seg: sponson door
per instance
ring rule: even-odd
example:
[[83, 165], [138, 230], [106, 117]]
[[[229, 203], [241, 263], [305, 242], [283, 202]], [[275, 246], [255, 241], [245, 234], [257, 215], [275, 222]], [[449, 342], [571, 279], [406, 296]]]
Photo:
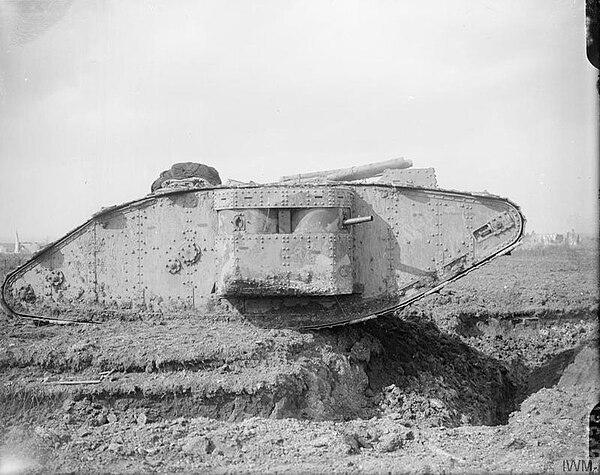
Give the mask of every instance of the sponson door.
[[216, 246], [220, 268], [217, 292], [222, 296], [273, 296], [328, 295], [351, 294], [353, 289], [352, 232], [342, 226], [342, 221], [351, 215], [353, 191], [345, 187], [316, 186], [241, 188], [215, 191], [214, 206], [218, 216], [218, 230]]

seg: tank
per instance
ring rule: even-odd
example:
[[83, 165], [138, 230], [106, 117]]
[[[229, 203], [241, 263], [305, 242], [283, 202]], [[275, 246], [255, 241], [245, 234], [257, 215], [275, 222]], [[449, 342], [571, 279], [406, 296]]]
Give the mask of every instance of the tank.
[[6, 277], [1, 292], [2, 308], [11, 316], [62, 323], [150, 319], [155, 317], [224, 318], [235, 314], [264, 327], [318, 329], [352, 324], [392, 314], [515, 248], [523, 237], [525, 220], [517, 205], [497, 195], [439, 189], [433, 169], [413, 169], [409, 160], [397, 159], [352, 168], [286, 176], [278, 182], [265, 184], [211, 181], [196, 177], [169, 179], [144, 198], [103, 209], [86, 222], [42, 250]]

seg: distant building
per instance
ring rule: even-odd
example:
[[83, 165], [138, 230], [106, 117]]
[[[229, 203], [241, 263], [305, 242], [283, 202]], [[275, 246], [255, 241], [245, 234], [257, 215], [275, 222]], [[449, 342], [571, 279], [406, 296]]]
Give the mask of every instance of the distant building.
[[32, 241], [21, 241], [17, 233], [15, 233], [15, 241], [12, 243], [0, 243], [0, 254], [20, 254], [27, 255], [32, 254], [36, 252], [43, 247], [43, 244], [38, 242]]
[[576, 233], [573, 230], [567, 233], [566, 244], [570, 246], [576, 246], [580, 245], [582, 240], [580, 235]]
[[581, 236], [573, 230], [566, 233], [566, 235], [557, 233], [539, 234], [534, 231], [525, 235], [523, 242], [523, 247], [528, 248], [565, 245], [568, 246], [579, 246], [581, 243]]
[[14, 252], [14, 243], [0, 243], [0, 252], [2, 253], [13, 254]]

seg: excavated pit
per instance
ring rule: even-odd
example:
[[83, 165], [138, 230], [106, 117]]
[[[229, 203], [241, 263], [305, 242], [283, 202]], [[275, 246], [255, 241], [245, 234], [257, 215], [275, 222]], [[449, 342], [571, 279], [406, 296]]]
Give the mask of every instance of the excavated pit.
[[[265, 330], [235, 320], [207, 325], [185, 321], [149, 326], [139, 323], [120, 323], [117, 329], [104, 325], [82, 328], [32, 327], [16, 329], [0, 353], [0, 365], [6, 383], [0, 396], [4, 423], [28, 413], [63, 413], [65, 421], [96, 426], [115, 420], [135, 422], [143, 414], [144, 420], [154, 421], [184, 417], [202, 417], [233, 422], [257, 416], [272, 419], [288, 418], [339, 421], [388, 416], [408, 425], [456, 427], [464, 425], [506, 425], [510, 414], [533, 392], [556, 385], [581, 348], [595, 337], [593, 314], [586, 320], [563, 322], [553, 330], [552, 321], [523, 327], [492, 317], [459, 316], [453, 332], [441, 331], [434, 319], [408, 312], [348, 328], [303, 333], [287, 330]], [[55, 382], [95, 380], [101, 372], [114, 371], [95, 384], [62, 385]]]

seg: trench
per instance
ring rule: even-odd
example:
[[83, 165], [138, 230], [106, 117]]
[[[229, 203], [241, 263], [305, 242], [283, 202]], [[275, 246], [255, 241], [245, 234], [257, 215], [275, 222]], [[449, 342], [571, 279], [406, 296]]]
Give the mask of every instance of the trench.
[[[562, 330], [556, 330], [551, 319], [545, 322], [529, 320], [527, 314], [517, 323], [504, 321], [498, 316], [488, 316], [483, 319], [467, 314], [457, 317], [454, 332], [442, 331], [433, 319], [420, 317], [386, 318], [354, 326], [313, 333], [314, 344], [310, 351], [300, 347], [291, 357], [299, 363], [298, 370], [256, 387], [208, 393], [158, 384], [150, 393], [136, 388], [88, 391], [84, 388], [46, 396], [37, 392], [34, 396], [5, 394], [4, 412], [21, 413], [43, 409], [65, 412], [65, 417], [87, 421], [92, 425], [106, 423], [109, 414], [120, 420], [134, 422], [142, 412], [149, 421], [182, 417], [202, 417], [233, 422], [253, 417], [317, 420], [348, 420], [390, 416], [403, 423], [423, 426], [502, 425], [527, 397], [541, 389], [556, 386], [583, 348], [590, 348], [590, 339], [597, 330], [594, 324], [595, 315], [586, 315], [587, 319], [561, 323]], [[153, 375], [157, 378], [190, 371], [205, 372], [204, 364], [195, 369], [167, 365], [164, 370]]]
[[[560, 383], [568, 384], [561, 380], [575, 381], [574, 386], [580, 386], [583, 378], [594, 384], [600, 379], [598, 371], [598, 317], [597, 310], [593, 308], [577, 308], [546, 312], [541, 317], [539, 311], [506, 315], [488, 314], [475, 316], [467, 314], [460, 314], [456, 320], [457, 334], [474, 347], [483, 348], [506, 366], [516, 385], [514, 396], [516, 410], [526, 398], [544, 388], [552, 388]], [[589, 352], [592, 356], [587, 359], [586, 367], [575, 361], [582, 352]]]

